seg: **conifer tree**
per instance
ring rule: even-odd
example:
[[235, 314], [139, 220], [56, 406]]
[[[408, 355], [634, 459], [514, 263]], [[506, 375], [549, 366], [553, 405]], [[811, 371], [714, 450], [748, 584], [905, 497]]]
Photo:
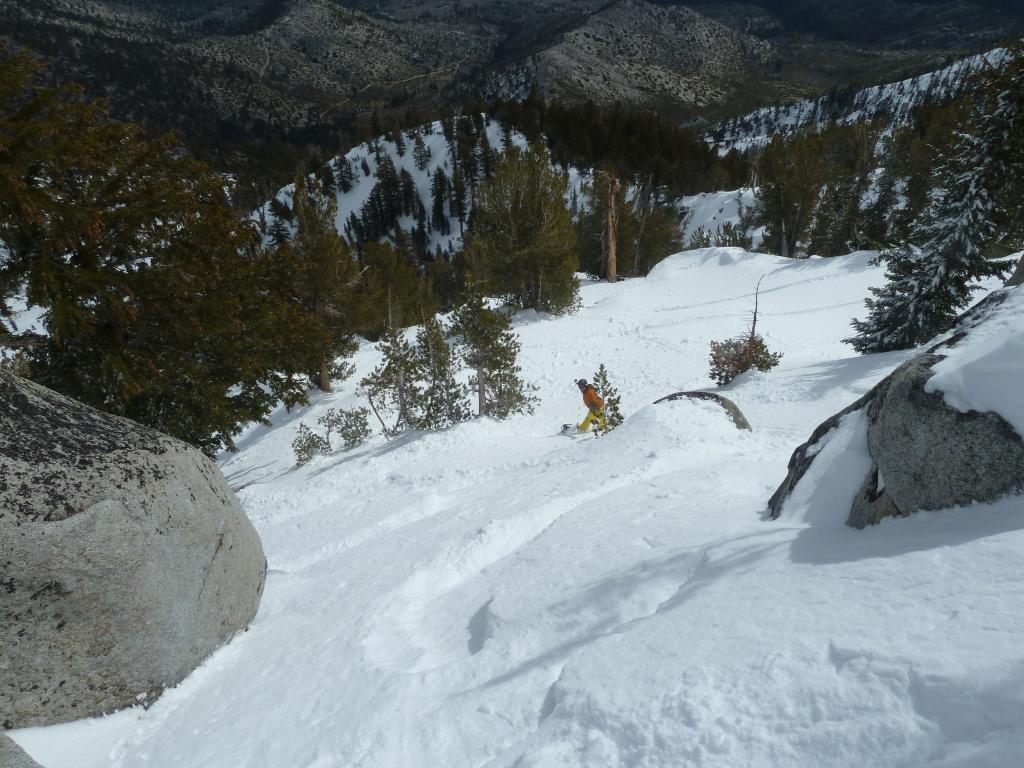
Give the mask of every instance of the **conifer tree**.
[[610, 383], [607, 370], [602, 362], [593, 378], [592, 383], [604, 402], [606, 426], [605, 433], [614, 429], [624, 421], [621, 411], [620, 396], [616, 388]]
[[360, 385], [370, 404], [371, 409], [381, 425], [383, 434], [390, 439], [407, 429], [417, 427], [421, 416], [420, 407], [423, 395], [419, 382], [422, 377], [422, 363], [414, 348], [405, 338], [401, 331], [389, 329], [384, 335], [377, 347], [382, 356], [382, 361], [374, 370], [360, 381]]
[[[26, 350], [25, 373], [52, 388], [108, 412], [127, 417], [195, 444], [211, 455], [231, 446], [242, 422], [262, 420], [276, 401], [296, 402], [305, 394], [298, 373], [280, 345], [288, 333], [275, 333], [275, 322], [288, 314], [262, 267], [255, 228], [231, 208], [223, 179], [186, 153], [171, 136], [147, 140], [140, 127], [108, 120], [100, 106], [82, 100], [80, 88], [45, 86], [39, 63], [27, 54], [10, 55], [0, 50], [0, 238], [8, 250], [0, 268], [0, 343]], [[25, 295], [29, 305], [43, 309], [46, 337], [33, 336], [8, 326], [4, 300], [15, 293]]]
[[418, 332], [416, 350], [424, 383], [420, 399], [420, 414], [418, 426], [423, 429], [431, 430], [445, 428], [470, 418], [470, 413], [466, 403], [466, 388], [456, 380], [455, 358], [446, 338], [445, 329], [435, 315], [425, 321]]
[[337, 161], [337, 168], [336, 172], [337, 184], [338, 189], [343, 193], [349, 192], [352, 188], [354, 180], [354, 176], [350, 162], [346, 157], [339, 157]]
[[300, 176], [296, 179], [293, 200], [295, 232], [290, 245], [295, 254], [295, 266], [290, 295], [307, 312], [310, 329], [310, 367], [316, 371], [316, 383], [323, 392], [332, 391], [332, 375], [344, 371], [335, 366], [335, 359], [348, 356], [355, 350], [354, 333], [358, 321], [354, 311], [354, 297], [359, 283], [358, 266], [348, 246], [337, 232], [335, 225], [337, 205], [333, 195], [326, 194], [316, 182]]
[[434, 230], [445, 235], [449, 234], [450, 230], [448, 215], [445, 204], [449, 194], [450, 183], [447, 175], [443, 169], [439, 168], [433, 177], [431, 186], [432, 206], [432, 226]]
[[485, 129], [480, 134], [477, 155], [478, 153], [480, 170], [483, 179], [488, 179], [493, 175], [494, 169], [494, 154], [493, 149]]
[[883, 287], [870, 289], [875, 297], [866, 301], [869, 317], [852, 323], [858, 334], [847, 341], [859, 352], [866, 353], [908, 348], [924, 342], [946, 328], [967, 305], [980, 280], [1004, 274], [1007, 265], [987, 259], [986, 252], [993, 242], [1005, 238], [1022, 211], [1018, 185], [1024, 166], [1024, 62], [1019, 45], [1014, 47], [1010, 61], [998, 73], [988, 74], [950, 152], [943, 157], [934, 170], [931, 202], [912, 227], [909, 239], [883, 253], [887, 282]]
[[765, 244], [768, 249], [785, 257], [797, 256], [798, 244], [803, 240], [811, 223], [826, 175], [824, 148], [825, 138], [817, 132], [812, 132], [791, 141], [776, 135], [761, 156], [761, 184], [758, 190], [757, 211], [759, 222], [766, 227]]
[[293, 219], [292, 211], [286, 204], [275, 196], [269, 203], [271, 222], [267, 232], [270, 240], [275, 246], [280, 246], [290, 240], [291, 234], [289, 226]]
[[500, 420], [516, 413], [532, 413], [536, 401], [532, 394], [534, 388], [522, 381], [517, 361], [520, 345], [508, 319], [501, 313], [488, 307], [484, 299], [477, 289], [471, 288], [466, 301], [455, 313], [452, 331], [458, 341], [460, 356], [472, 373], [470, 386], [476, 397], [478, 416], [486, 415]]
[[464, 236], [465, 224], [467, 212], [466, 185], [464, 176], [457, 165], [452, 176], [451, 201], [450, 205], [452, 214], [459, 222], [459, 234]]
[[[364, 245], [361, 263], [363, 268], [363, 282], [360, 290], [361, 322], [360, 331], [370, 334], [376, 334], [385, 330], [412, 325], [425, 314], [434, 314], [435, 306], [428, 284], [420, 268], [410, 254], [387, 242], [369, 242]], [[400, 238], [403, 245], [411, 244], [413, 240], [403, 231]]]
[[411, 216], [416, 214], [416, 205], [418, 197], [414, 181], [407, 169], [402, 168], [399, 175], [400, 180], [401, 198], [401, 210], [403, 215]]
[[413, 153], [413, 157], [416, 168], [420, 171], [425, 171], [428, 166], [431, 159], [431, 154], [430, 150], [425, 144], [421, 135], [417, 133], [414, 142]]
[[496, 163], [494, 176], [481, 184], [478, 191], [466, 247], [467, 258], [477, 278], [484, 280], [489, 290], [508, 298], [519, 306], [558, 314], [571, 311], [578, 306], [578, 281], [575, 276], [578, 265], [575, 253], [575, 234], [565, 199], [567, 177], [551, 167], [546, 151], [538, 144], [524, 151], [512, 145]]

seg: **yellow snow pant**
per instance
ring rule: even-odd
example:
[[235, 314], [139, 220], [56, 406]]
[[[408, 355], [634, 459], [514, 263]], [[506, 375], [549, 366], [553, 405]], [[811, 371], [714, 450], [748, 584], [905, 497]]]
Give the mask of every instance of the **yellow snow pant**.
[[577, 429], [582, 432], [589, 431], [593, 423], [597, 422], [600, 430], [604, 431], [607, 429], [606, 424], [605, 411], [602, 409], [596, 412], [594, 411], [589, 411], [583, 422], [577, 425]]

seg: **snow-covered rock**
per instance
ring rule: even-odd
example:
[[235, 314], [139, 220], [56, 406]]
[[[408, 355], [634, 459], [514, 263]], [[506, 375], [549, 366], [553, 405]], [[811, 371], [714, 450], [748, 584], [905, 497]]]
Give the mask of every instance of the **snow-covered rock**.
[[[801, 485], [818, 481], [808, 476], [813, 464], [828, 460], [849, 464], [844, 470], [855, 479], [864, 477], [849, 509], [848, 524], [858, 528], [877, 523], [884, 518], [988, 502], [1024, 492], [1024, 407], [1019, 394], [1024, 371], [1024, 287], [994, 292], [962, 317], [955, 328], [934, 346], [905, 363], [862, 398], [819, 426], [808, 441], [793, 452], [789, 474], [770, 501], [771, 516], [780, 517]], [[856, 413], [865, 416], [864, 447], [825, 460], [822, 448], [845, 421]], [[865, 474], [862, 464], [865, 447], [871, 463]]]
[[731, 421], [738, 429], [751, 431], [752, 427], [738, 406], [730, 399], [716, 393], [703, 391], [691, 391], [674, 393], [658, 400], [655, 404], [678, 401], [684, 399], [702, 400], [715, 403], [720, 406]]
[[100, 412], [0, 370], [0, 723], [4, 728], [53, 723], [99, 714], [152, 699], [168, 686], [176, 684], [255, 615], [264, 583], [265, 561], [260, 540], [216, 466], [194, 448], [129, 421]]
[[33, 760], [14, 742], [7, 737], [4, 733], [0, 732], [0, 768], [40, 768], [40, 766]]

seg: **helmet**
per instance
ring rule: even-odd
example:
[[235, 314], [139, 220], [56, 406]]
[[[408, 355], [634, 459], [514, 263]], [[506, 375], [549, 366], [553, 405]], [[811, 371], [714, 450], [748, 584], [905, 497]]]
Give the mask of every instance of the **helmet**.
[[584, 388], [588, 386], [588, 383], [586, 379], [581, 378], [576, 382], [578, 387], [584, 387]]

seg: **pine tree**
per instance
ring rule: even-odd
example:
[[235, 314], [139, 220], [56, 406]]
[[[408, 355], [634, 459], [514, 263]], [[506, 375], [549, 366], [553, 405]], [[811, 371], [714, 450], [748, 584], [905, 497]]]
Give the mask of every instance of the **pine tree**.
[[425, 144], [422, 137], [417, 133], [414, 141], [413, 154], [414, 163], [419, 171], [425, 171], [428, 166], [431, 159], [431, 153], [429, 148]]
[[765, 244], [768, 249], [785, 257], [795, 257], [811, 223], [826, 175], [826, 167], [824, 150], [825, 139], [820, 133], [812, 132], [790, 141], [776, 135], [761, 156], [761, 184], [758, 190], [757, 213], [759, 222], [766, 227]]
[[332, 391], [332, 376], [344, 372], [335, 365], [336, 358], [347, 357], [355, 350], [354, 334], [358, 319], [354, 310], [354, 297], [359, 283], [358, 266], [350, 250], [335, 228], [337, 205], [334, 195], [329, 195], [313, 180], [297, 177], [293, 199], [295, 233], [290, 245], [295, 255], [295, 267], [288, 295], [307, 312], [310, 326], [310, 367], [316, 371], [316, 381], [321, 391]]
[[494, 152], [485, 129], [480, 135], [477, 154], [478, 154], [480, 170], [483, 178], [488, 179], [493, 175], [494, 169]]
[[467, 206], [465, 177], [457, 165], [452, 176], [451, 201], [450, 207], [453, 215], [459, 222], [459, 235], [464, 235], [467, 212]]
[[[56, 390], [108, 412], [127, 417], [197, 445], [211, 455], [231, 446], [242, 422], [262, 420], [277, 401], [293, 403], [303, 398], [304, 388], [284, 345], [292, 340], [287, 329], [276, 333], [276, 323], [290, 311], [273, 289], [258, 248], [258, 232], [231, 207], [224, 179], [191, 156], [170, 136], [148, 140], [140, 127], [108, 120], [101, 106], [83, 101], [80, 88], [45, 86], [40, 65], [30, 55], [0, 53], [0, 238], [8, 250], [0, 268], [0, 343], [26, 350], [24, 373]], [[8, 326], [3, 301], [17, 292], [45, 313], [46, 336], [27, 334]]]
[[428, 430], [441, 429], [469, 419], [471, 415], [466, 403], [465, 387], [456, 380], [455, 357], [446, 339], [444, 327], [436, 317], [429, 317], [418, 331], [416, 351], [420, 362], [420, 368], [425, 383], [421, 393], [419, 427]]
[[523, 382], [517, 361], [520, 345], [508, 319], [503, 314], [488, 307], [479, 291], [471, 288], [467, 300], [455, 313], [452, 331], [458, 341], [458, 348], [463, 361], [472, 371], [470, 385], [476, 396], [478, 416], [486, 415], [500, 420], [516, 413], [532, 413], [536, 401], [532, 394], [534, 388]]
[[489, 290], [508, 298], [519, 306], [557, 314], [573, 311], [578, 305], [578, 281], [575, 275], [578, 265], [575, 254], [575, 234], [565, 199], [567, 177], [551, 167], [547, 153], [540, 145], [534, 145], [526, 151], [511, 146], [496, 164], [494, 176], [480, 185], [467, 238], [466, 257], [477, 279], [484, 280]]
[[[361, 263], [364, 273], [359, 298], [361, 324], [360, 331], [373, 335], [388, 329], [393, 329], [411, 325], [422, 316], [435, 313], [435, 302], [420, 266], [413, 260], [412, 255], [387, 242], [369, 242], [364, 245]], [[412, 240], [404, 231], [400, 239], [411, 244]]]
[[1016, 219], [1010, 211], [1023, 212], [1017, 181], [1024, 170], [1024, 95], [1024, 68], [1019, 44], [1008, 64], [984, 82], [950, 152], [944, 156], [934, 170], [931, 202], [912, 227], [909, 239], [881, 254], [887, 266], [885, 286], [870, 289], [875, 298], [866, 300], [869, 318], [853, 322], [857, 335], [846, 341], [863, 354], [907, 348], [923, 343], [946, 328], [967, 305], [981, 279], [1003, 275], [1007, 265], [986, 259], [986, 251], [993, 242], [1006, 237], [1007, 229], [999, 223]]
[[450, 182], [444, 170], [439, 168], [433, 177], [431, 186], [432, 208], [432, 228], [444, 235], [449, 234], [450, 230], [448, 214], [445, 203], [449, 195]]
[[290, 240], [291, 236], [289, 225], [294, 219], [291, 208], [281, 200], [275, 197], [269, 203], [271, 222], [267, 233], [270, 240], [275, 246], [280, 246]]
[[354, 180], [354, 176], [350, 162], [346, 157], [339, 157], [337, 160], [336, 172], [337, 184], [338, 189], [343, 193], [348, 193], [352, 188]]
[[605, 434], [618, 426], [624, 421], [620, 406], [620, 396], [616, 388], [612, 386], [608, 378], [608, 372], [602, 362], [593, 378], [592, 383], [604, 402], [606, 426]]
[[402, 168], [399, 175], [401, 194], [401, 210], [403, 215], [412, 216], [416, 214], [416, 205], [418, 197], [414, 181], [407, 169]]
[[372, 372], [360, 381], [360, 385], [370, 404], [371, 409], [381, 425], [383, 433], [389, 440], [407, 429], [417, 427], [421, 417], [419, 407], [423, 397], [419, 382], [422, 377], [422, 363], [415, 350], [400, 331], [389, 329], [384, 335], [377, 347], [382, 356], [382, 361]]
[[759, 289], [761, 281], [759, 279], [755, 293], [755, 300], [750, 327], [745, 334], [722, 341], [710, 341], [710, 377], [720, 385], [728, 384], [741, 374], [752, 369], [766, 372], [777, 366], [782, 357], [782, 353], [773, 353], [769, 351], [763, 337], [757, 331]]

